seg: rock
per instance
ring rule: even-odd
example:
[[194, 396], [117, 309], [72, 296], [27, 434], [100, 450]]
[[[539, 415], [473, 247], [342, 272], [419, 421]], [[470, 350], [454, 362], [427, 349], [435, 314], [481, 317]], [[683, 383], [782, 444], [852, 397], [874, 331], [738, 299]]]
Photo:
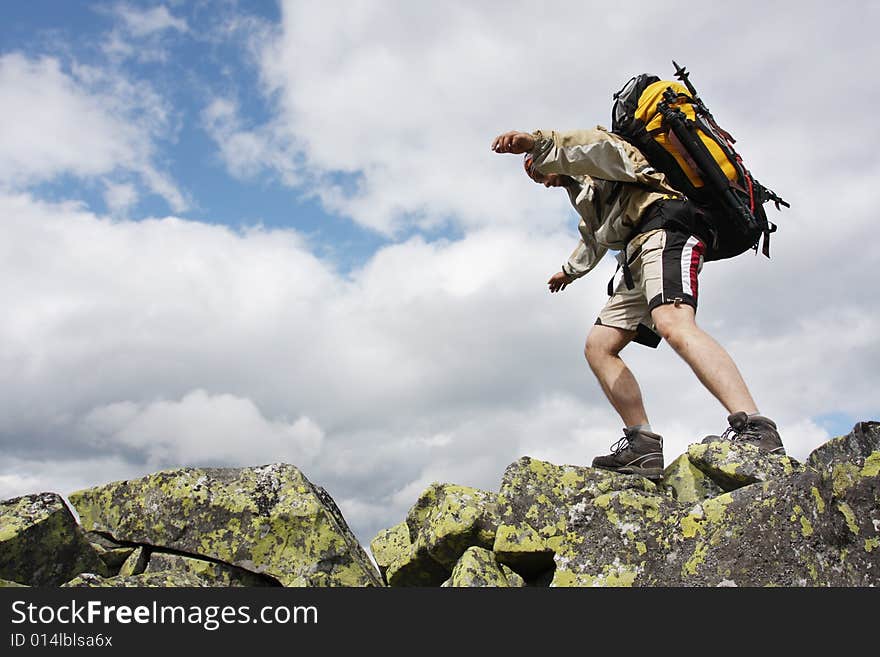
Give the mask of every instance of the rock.
[[474, 488], [449, 484], [434, 483], [425, 490], [410, 510], [406, 519], [410, 540], [417, 549], [424, 547], [430, 557], [444, 567], [451, 569], [470, 546], [492, 547], [498, 524], [498, 495]]
[[791, 457], [774, 455], [760, 449], [755, 445], [739, 441], [720, 441], [707, 444], [693, 444], [688, 447], [687, 456], [691, 463], [725, 491], [731, 491], [744, 486], [773, 478], [804, 471], [804, 466]]
[[379, 533], [371, 542], [371, 550], [383, 576], [390, 586], [437, 586], [449, 578], [451, 571], [464, 552], [471, 546], [492, 547], [498, 522], [498, 506], [497, 495], [474, 488], [456, 485], [435, 483], [426, 488], [411, 509], [403, 523]]
[[144, 572], [148, 574], [155, 573], [186, 573], [195, 575], [212, 586], [225, 587], [253, 587], [280, 586], [278, 582], [268, 577], [256, 574], [246, 570], [222, 563], [207, 561], [187, 556], [156, 551], [150, 554], [148, 563]]
[[830, 490], [823, 490], [822, 478], [812, 469], [759, 482], [689, 506], [638, 491], [615, 491], [594, 499], [572, 519], [572, 531], [558, 549], [553, 586], [863, 586], [876, 579], [880, 561], [875, 556], [871, 567], [861, 553], [857, 559], [835, 539], [839, 522], [832, 510]]
[[139, 587], [169, 588], [182, 587], [207, 587], [212, 586], [210, 582], [191, 572], [173, 571], [154, 572], [128, 576], [102, 577], [89, 574], [84, 574], [62, 585], [64, 587], [118, 587], [122, 588]]
[[49, 492], [8, 499], [0, 503], [0, 578], [32, 586], [56, 586], [81, 573], [88, 572], [104, 575], [109, 574], [107, 567], [90, 544], [60, 495]]
[[135, 549], [122, 565], [119, 570], [118, 576], [127, 577], [142, 574], [145, 570], [150, 557], [150, 549], [142, 546]]
[[409, 536], [409, 529], [406, 520], [388, 529], [383, 530], [373, 538], [370, 544], [370, 550], [382, 576], [387, 581], [386, 574], [389, 567], [392, 563], [406, 558], [410, 554], [412, 546]]
[[849, 586], [876, 586], [880, 577], [880, 508], [880, 449], [863, 458], [861, 467], [850, 462], [831, 464], [831, 472], [823, 472], [823, 483], [831, 499], [828, 505], [831, 521], [827, 540], [840, 551], [840, 568], [847, 572]]
[[187, 468], [159, 472], [140, 479], [116, 482], [71, 494], [69, 498], [86, 529], [107, 534], [115, 541], [139, 544], [203, 556], [276, 578], [285, 586], [382, 586], [381, 577], [349, 529], [337, 507], [326, 491], [312, 484], [296, 467], [286, 464], [274, 464], [253, 468]]
[[22, 584], [9, 580], [4, 579], [0, 579], [0, 588], [13, 587], [27, 587], [27, 585]]
[[840, 571], [841, 551], [829, 541], [833, 521], [829, 509], [830, 494], [823, 488], [821, 478], [812, 470], [783, 476], [741, 488], [695, 506], [677, 519], [668, 538], [667, 557], [671, 554], [676, 558], [667, 560], [667, 565], [680, 569], [677, 575], [669, 568], [653, 581], [676, 583], [687, 586], [714, 586], [735, 584], [739, 586], [848, 586], [852, 575]]
[[388, 585], [393, 587], [416, 586], [437, 586], [449, 577], [450, 571], [432, 558], [424, 546], [416, 547], [410, 540], [409, 528], [405, 520], [392, 528], [381, 531], [370, 543], [371, 550], [381, 573]]
[[635, 489], [656, 492], [656, 485], [645, 478], [619, 474], [591, 468], [567, 465], [561, 466], [525, 457], [508, 466], [504, 474], [499, 497], [501, 518], [493, 549], [499, 561], [507, 565], [524, 577], [527, 581], [540, 576], [555, 567], [553, 557], [568, 531], [569, 511], [612, 489]]
[[874, 452], [880, 449], [880, 422], [858, 422], [849, 434], [828, 441], [811, 452], [805, 464], [824, 473], [830, 474], [834, 465], [848, 463], [858, 466], [863, 465], [866, 458]]
[[674, 498], [682, 503], [696, 502], [718, 496], [725, 492], [718, 484], [701, 470], [692, 464], [687, 454], [682, 454], [664, 469], [661, 488], [671, 491]]
[[507, 566], [496, 561], [494, 553], [484, 548], [474, 546], [467, 549], [456, 564], [449, 579], [442, 584], [443, 587], [521, 587], [525, 586], [525, 581]]
[[86, 532], [86, 538], [110, 570], [112, 572], [117, 572], [122, 565], [135, 549], [136, 547], [123, 545], [111, 540], [102, 534], [95, 532]]
[[682, 504], [665, 495], [638, 488], [625, 488], [606, 492], [591, 498], [585, 498], [569, 508], [566, 531], [555, 548], [555, 571], [551, 586], [558, 587], [626, 586], [645, 585], [654, 580], [653, 562], [664, 555], [670, 518], [675, 518], [682, 508]]

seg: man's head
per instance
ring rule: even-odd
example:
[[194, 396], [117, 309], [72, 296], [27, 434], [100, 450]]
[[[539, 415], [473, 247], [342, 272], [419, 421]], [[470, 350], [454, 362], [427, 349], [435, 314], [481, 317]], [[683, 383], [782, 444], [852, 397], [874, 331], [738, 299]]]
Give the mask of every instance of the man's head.
[[572, 181], [569, 177], [562, 174], [543, 174], [533, 169], [533, 160], [530, 153], [526, 153], [524, 161], [524, 168], [528, 176], [537, 183], [542, 184], [546, 187], [563, 187], [568, 185]]

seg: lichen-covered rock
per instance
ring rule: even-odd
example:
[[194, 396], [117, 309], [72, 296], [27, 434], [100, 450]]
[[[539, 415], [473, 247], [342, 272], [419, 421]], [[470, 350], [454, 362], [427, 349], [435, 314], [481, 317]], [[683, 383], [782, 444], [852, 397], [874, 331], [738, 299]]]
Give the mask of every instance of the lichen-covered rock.
[[81, 573], [88, 572], [104, 575], [109, 573], [107, 567], [86, 539], [83, 532], [59, 494], [49, 492], [14, 498], [0, 502], [0, 578], [32, 586], [56, 586]]
[[654, 483], [644, 478], [631, 475], [624, 475], [586, 467], [553, 464], [528, 457], [523, 457], [509, 466], [504, 473], [499, 498], [501, 520], [492, 549], [499, 561], [509, 566], [528, 580], [538, 576], [553, 568], [553, 557], [568, 531], [570, 509], [610, 490], [635, 489], [657, 493], [657, 489]]
[[382, 575], [390, 586], [437, 586], [449, 578], [452, 569], [465, 551], [472, 546], [492, 547], [498, 520], [497, 494], [459, 485], [434, 483], [425, 490], [411, 508], [405, 521], [381, 532], [371, 541], [370, 547]]
[[847, 545], [840, 543], [840, 514], [835, 513], [831, 491], [824, 486], [821, 476], [811, 469], [760, 482], [693, 504], [683, 504], [665, 497], [637, 491], [614, 491], [591, 500], [572, 512], [570, 528], [557, 553], [554, 586], [863, 586], [878, 582], [880, 562], [866, 549], [855, 555], [856, 540]]
[[0, 588], [5, 588], [20, 587], [27, 588], [27, 585], [22, 584], [9, 580], [4, 579], [0, 579]]
[[726, 491], [730, 491], [755, 483], [804, 471], [804, 465], [789, 456], [773, 455], [760, 449], [755, 445], [740, 441], [719, 441], [707, 444], [693, 444], [688, 447], [687, 455], [691, 463]]
[[449, 579], [442, 584], [443, 587], [521, 587], [525, 586], [525, 580], [505, 565], [497, 562], [493, 553], [485, 548], [474, 546], [467, 549], [456, 564]]
[[120, 544], [97, 532], [86, 532], [85, 537], [107, 566], [111, 573], [117, 573], [122, 565], [135, 550], [135, 546]]
[[180, 572], [194, 574], [214, 586], [221, 587], [264, 587], [279, 584], [268, 577], [226, 564], [199, 559], [182, 555], [154, 551], [150, 555], [144, 573], [155, 573]]
[[864, 457], [861, 467], [850, 462], [834, 463], [830, 474], [823, 474], [823, 481], [831, 496], [829, 507], [833, 521], [831, 541], [841, 550], [842, 559], [854, 575], [864, 571], [865, 577], [851, 585], [856, 586], [880, 584], [880, 449]]
[[806, 461], [807, 465], [821, 472], [830, 474], [834, 465], [848, 463], [858, 466], [863, 465], [866, 458], [874, 452], [880, 450], [880, 422], [858, 422], [850, 433], [828, 441], [811, 452]]
[[117, 541], [135, 543], [200, 555], [274, 577], [286, 586], [382, 586], [381, 577], [349, 529], [337, 507], [326, 491], [312, 484], [296, 467], [286, 464], [273, 464], [254, 468], [187, 468], [156, 473], [140, 479], [116, 482], [71, 494], [68, 498], [77, 510], [86, 529], [107, 534]]
[[370, 550], [382, 576], [386, 577], [388, 568], [392, 563], [401, 561], [411, 555], [412, 545], [409, 535], [409, 530], [406, 521], [402, 522], [390, 528], [381, 531], [370, 541]]
[[150, 553], [149, 548], [142, 546], [136, 548], [121, 566], [117, 574], [118, 576], [127, 577], [140, 574], [145, 571], [149, 558]]
[[406, 553], [391, 562], [388, 566], [385, 575], [388, 586], [395, 587], [426, 586], [438, 586], [450, 576], [450, 570], [440, 564], [430, 557], [425, 548], [411, 545], [411, 549]]
[[747, 486], [695, 506], [678, 519], [678, 528], [669, 535], [667, 553], [679, 556], [673, 563], [680, 566], [681, 583], [688, 586], [851, 586], [854, 574], [845, 563], [845, 555], [832, 541], [834, 517], [830, 512], [830, 495], [816, 472], [807, 470]]
[[725, 492], [719, 485], [701, 470], [692, 464], [687, 454], [682, 454], [669, 465], [664, 471], [660, 488], [671, 491], [674, 498], [680, 502], [695, 502], [718, 496]]
[[163, 588], [190, 587], [209, 587], [213, 585], [210, 581], [206, 580], [191, 572], [173, 571], [166, 572], [154, 572], [128, 576], [103, 577], [89, 574], [83, 574], [62, 585], [64, 587], [96, 588], [101, 587], [136, 588], [140, 587]]
[[406, 521], [410, 540], [416, 550], [424, 548], [430, 557], [446, 568], [451, 569], [470, 546], [492, 548], [498, 524], [498, 494], [460, 485], [434, 483], [423, 492], [408, 513]]
[[682, 504], [663, 494], [632, 488], [607, 491], [593, 498], [585, 499], [569, 508], [567, 529], [555, 551], [556, 570], [551, 585], [555, 587], [570, 586], [583, 587], [648, 585], [656, 578], [651, 566], [663, 556], [670, 520], [675, 518], [682, 508]]

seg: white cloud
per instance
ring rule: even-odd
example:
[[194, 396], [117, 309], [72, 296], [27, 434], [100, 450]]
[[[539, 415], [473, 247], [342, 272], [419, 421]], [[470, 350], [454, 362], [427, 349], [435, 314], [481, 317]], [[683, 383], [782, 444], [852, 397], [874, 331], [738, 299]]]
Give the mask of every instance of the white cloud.
[[102, 46], [103, 52], [114, 58], [123, 59], [134, 58], [142, 62], [167, 62], [170, 57], [166, 42], [170, 35], [187, 34], [190, 30], [186, 20], [174, 16], [164, 4], [145, 9], [123, 3], [97, 9], [114, 17], [118, 23], [116, 27], [108, 33]]
[[32, 59], [17, 52], [0, 56], [0, 140], [5, 145], [0, 154], [0, 185], [8, 189], [19, 189], [69, 175], [84, 179], [97, 178], [111, 184], [119, 184], [115, 177], [127, 173], [136, 174], [147, 189], [161, 196], [178, 212], [187, 207], [184, 196], [170, 179], [155, 165], [155, 141], [170, 134], [169, 111], [164, 101], [145, 84], [135, 84], [118, 75], [91, 67], [75, 65], [70, 72], [64, 70], [59, 60], [48, 57]]
[[188, 26], [186, 20], [174, 17], [164, 5], [157, 6], [142, 10], [133, 6], [122, 4], [115, 7], [115, 12], [122, 20], [129, 32], [136, 37], [141, 37], [171, 29], [178, 32], [188, 32]]
[[136, 187], [133, 184], [123, 183], [116, 184], [108, 181], [105, 185], [104, 199], [107, 206], [111, 213], [125, 215], [130, 208], [136, 203], [139, 197]]
[[252, 400], [227, 394], [211, 395], [202, 390], [193, 390], [178, 401], [158, 401], [146, 403], [118, 402], [94, 408], [85, 415], [80, 424], [81, 433], [100, 447], [108, 445], [115, 449], [129, 447], [143, 454], [147, 463], [154, 469], [173, 467], [180, 463], [202, 464], [238, 462], [261, 463], [281, 461], [297, 464], [300, 468], [308, 468], [320, 450], [324, 432], [309, 418], [301, 417], [292, 422], [283, 419], [267, 420]]

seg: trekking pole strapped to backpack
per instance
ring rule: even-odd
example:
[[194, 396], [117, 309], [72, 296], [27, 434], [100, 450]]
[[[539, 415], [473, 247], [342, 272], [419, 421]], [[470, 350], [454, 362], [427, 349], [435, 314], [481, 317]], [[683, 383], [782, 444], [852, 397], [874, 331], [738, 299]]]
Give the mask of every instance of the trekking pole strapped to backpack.
[[687, 70], [673, 61], [680, 82], [660, 80], [657, 76], [645, 74], [634, 77], [616, 94], [612, 118], [612, 131], [639, 148], [653, 167], [667, 176], [669, 183], [701, 208], [713, 238], [706, 260], [714, 260], [732, 257], [753, 248], [757, 252], [760, 239], [764, 236], [764, 254], [769, 257], [769, 235], [777, 229], [767, 218], [762, 205], [771, 199], [779, 210], [781, 206], [790, 207], [788, 203], [754, 179], [733, 146], [735, 140], [728, 132], [720, 127], [691, 84]]

